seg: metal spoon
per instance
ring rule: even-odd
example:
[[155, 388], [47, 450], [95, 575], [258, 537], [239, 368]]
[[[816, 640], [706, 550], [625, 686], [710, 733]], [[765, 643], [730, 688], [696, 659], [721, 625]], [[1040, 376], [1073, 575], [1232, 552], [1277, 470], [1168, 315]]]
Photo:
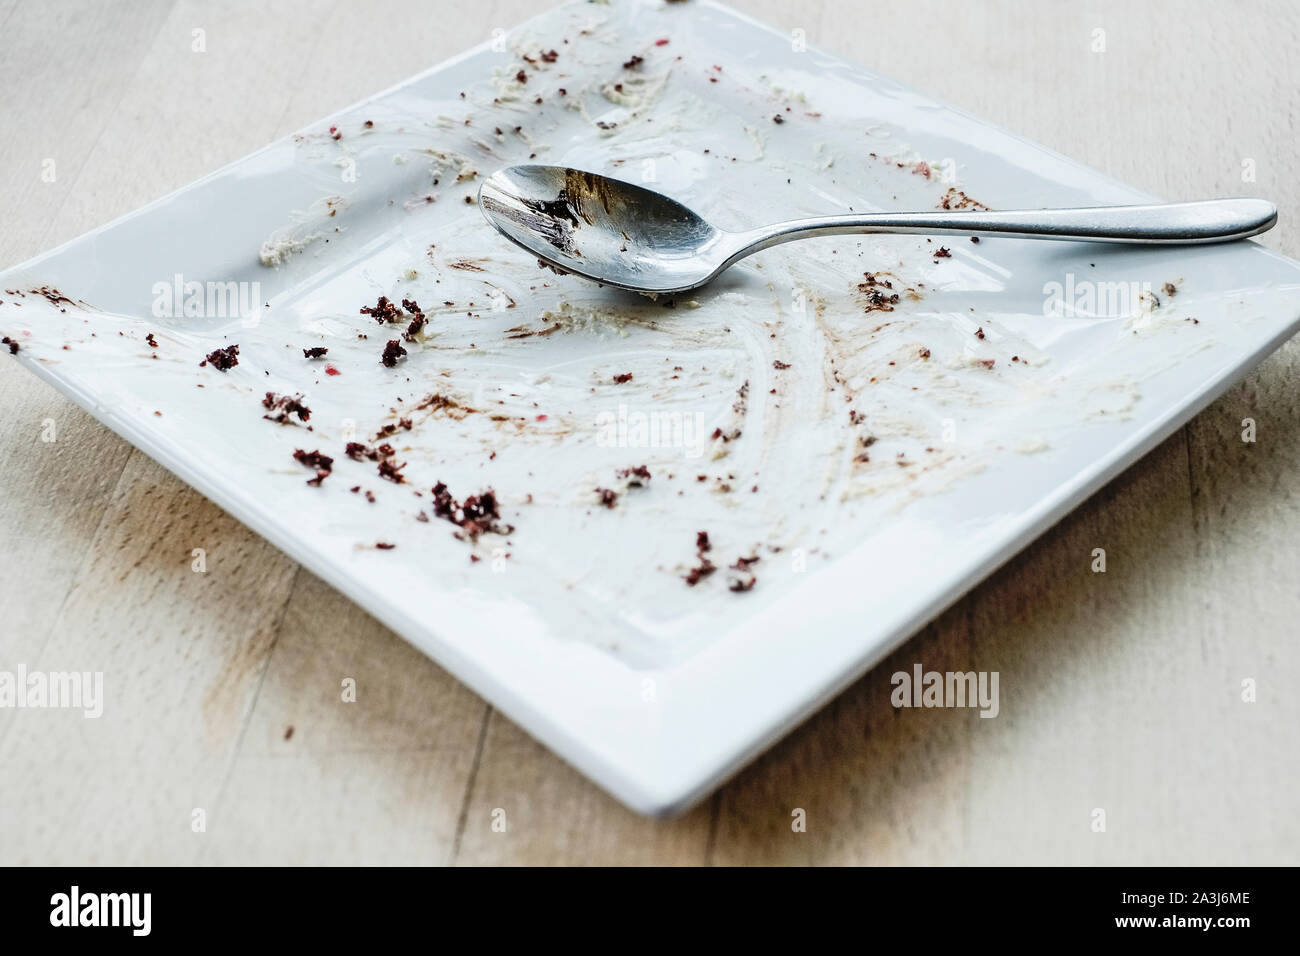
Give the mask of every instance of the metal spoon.
[[877, 233], [969, 235], [1154, 244], [1198, 244], [1246, 238], [1266, 231], [1276, 223], [1276, 206], [1262, 199], [1225, 199], [1183, 203], [1040, 210], [853, 214], [794, 220], [743, 232], [721, 231], [678, 202], [646, 188], [588, 172], [557, 166], [515, 165], [496, 172], [479, 187], [479, 203], [485, 217], [502, 234], [554, 268], [631, 291], [660, 294], [684, 292], [706, 284], [741, 258], [783, 242], [826, 235]]

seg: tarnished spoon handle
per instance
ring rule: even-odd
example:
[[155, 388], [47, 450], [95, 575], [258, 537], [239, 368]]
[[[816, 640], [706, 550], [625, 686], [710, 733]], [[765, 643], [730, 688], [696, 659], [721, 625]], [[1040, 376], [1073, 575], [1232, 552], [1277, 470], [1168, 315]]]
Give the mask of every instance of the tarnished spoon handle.
[[915, 213], [882, 213], [823, 217], [795, 220], [734, 235], [739, 248], [731, 261], [780, 243], [817, 236], [875, 233], [935, 235], [949, 233], [964, 235], [1149, 244], [1192, 244], [1221, 242], [1254, 236], [1271, 228], [1277, 220], [1276, 206], [1262, 199], [1246, 198], [1163, 204], [1007, 211], [968, 210]]

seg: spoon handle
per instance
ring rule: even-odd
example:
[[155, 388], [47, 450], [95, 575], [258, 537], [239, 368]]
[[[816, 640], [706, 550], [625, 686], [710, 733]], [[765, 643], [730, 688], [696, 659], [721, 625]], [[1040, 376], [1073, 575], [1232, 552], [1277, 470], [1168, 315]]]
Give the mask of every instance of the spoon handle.
[[822, 217], [794, 220], [737, 234], [739, 251], [729, 258], [729, 262], [781, 243], [818, 236], [876, 233], [932, 235], [946, 233], [980, 236], [1153, 244], [1195, 244], [1227, 241], [1254, 236], [1271, 228], [1277, 220], [1276, 206], [1262, 199], [1243, 198], [1162, 204], [1006, 211], [948, 211], [913, 213], [880, 213]]

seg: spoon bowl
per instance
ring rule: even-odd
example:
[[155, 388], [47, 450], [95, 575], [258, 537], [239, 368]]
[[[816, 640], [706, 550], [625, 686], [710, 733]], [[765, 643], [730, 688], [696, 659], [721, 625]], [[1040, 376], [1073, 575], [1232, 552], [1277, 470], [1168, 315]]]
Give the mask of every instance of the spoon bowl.
[[780, 243], [820, 236], [877, 233], [984, 236], [1152, 244], [1195, 244], [1228, 241], [1252, 236], [1271, 228], [1277, 217], [1275, 205], [1262, 199], [1223, 199], [1182, 203], [1055, 209], [994, 211], [983, 208], [955, 211], [853, 214], [792, 220], [743, 232], [718, 230], [684, 205], [653, 190], [589, 172], [558, 166], [516, 165], [496, 172], [479, 187], [479, 205], [486, 219], [506, 237], [539, 258], [538, 264], [627, 290], [654, 295], [684, 292], [704, 285], [737, 260]]
[[559, 271], [574, 273], [605, 284], [638, 292], [667, 294], [694, 288], [708, 281], [721, 263], [719, 255], [725, 234], [676, 201], [654, 191], [589, 172], [545, 165], [521, 165], [504, 168], [487, 179], [479, 189], [479, 204], [488, 221], [506, 237]]

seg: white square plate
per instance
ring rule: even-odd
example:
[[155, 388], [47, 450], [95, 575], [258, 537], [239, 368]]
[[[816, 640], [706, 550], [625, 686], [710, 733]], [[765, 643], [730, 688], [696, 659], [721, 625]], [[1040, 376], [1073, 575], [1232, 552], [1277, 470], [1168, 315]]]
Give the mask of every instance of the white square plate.
[[[399, 632], [634, 809], [671, 813], [701, 797], [1206, 404], [1297, 329], [1300, 267], [1256, 244], [1153, 250], [1008, 240], [930, 242], [913, 236], [824, 239], [770, 249], [689, 298], [656, 303], [546, 272], [484, 223], [473, 201], [481, 178], [502, 165], [530, 160], [589, 168], [658, 187], [728, 229], [846, 209], [925, 209], [977, 201], [998, 208], [1137, 202], [1151, 198], [711, 3], [625, 2], [564, 7], [3, 275], [0, 331], [20, 344], [17, 359]], [[436, 481], [459, 500], [493, 487], [512, 531], [470, 539], [432, 511]], [[418, 301], [429, 322], [411, 341], [359, 311], [384, 296]], [[376, 461], [346, 457], [347, 441], [392, 443], [405, 484], [381, 478]], [[281, 425], [263, 418], [265, 392], [303, 396], [312, 418]], [[334, 459], [332, 475], [314, 487], [292, 452], [318, 450]], [[689, 586], [698, 531], [708, 531], [716, 572]], [[238, 365], [227, 371], [199, 364], [211, 350], [238, 344]], [[389, 338], [408, 350], [392, 369], [378, 361]], [[639, 488], [616, 473], [644, 464], [653, 477]], [[756, 556], [754, 587], [730, 564]]]

